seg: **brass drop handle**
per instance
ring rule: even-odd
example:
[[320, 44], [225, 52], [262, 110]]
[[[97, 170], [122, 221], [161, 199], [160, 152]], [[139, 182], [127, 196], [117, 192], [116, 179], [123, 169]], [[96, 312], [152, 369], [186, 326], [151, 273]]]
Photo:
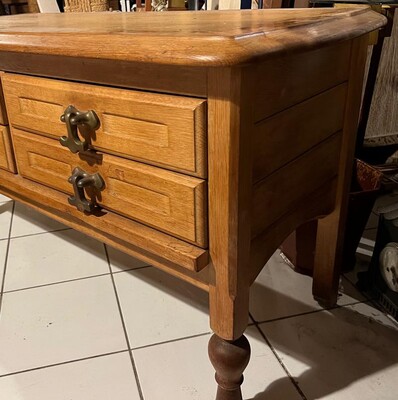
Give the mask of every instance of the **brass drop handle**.
[[71, 176], [67, 181], [72, 184], [74, 191], [74, 196], [70, 196], [68, 200], [70, 204], [76, 206], [77, 209], [82, 212], [92, 213], [97, 206], [96, 201], [92, 199], [90, 200], [87, 199], [85, 193], [85, 189], [92, 189], [97, 192], [102, 191], [105, 187], [105, 183], [103, 179], [99, 173], [89, 174], [77, 166], [73, 171]]
[[59, 140], [62, 146], [67, 147], [72, 153], [85, 152], [88, 148], [88, 144], [87, 140], [81, 140], [78, 133], [78, 126], [85, 126], [94, 131], [98, 129], [100, 125], [99, 119], [96, 113], [92, 110], [86, 112], [82, 112], [77, 109], [73, 106], [69, 105], [66, 109], [64, 113], [60, 118], [62, 122], [66, 124], [68, 136], [62, 136]]

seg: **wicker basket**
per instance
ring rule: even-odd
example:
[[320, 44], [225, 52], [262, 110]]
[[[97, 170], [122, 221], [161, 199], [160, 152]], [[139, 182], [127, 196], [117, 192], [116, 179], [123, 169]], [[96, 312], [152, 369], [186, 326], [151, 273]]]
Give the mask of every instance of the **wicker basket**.
[[28, 5], [29, 13], [39, 13], [40, 11], [36, 0], [28, 0]]
[[65, 0], [65, 4], [64, 11], [67, 12], [94, 12], [109, 11], [109, 0]]

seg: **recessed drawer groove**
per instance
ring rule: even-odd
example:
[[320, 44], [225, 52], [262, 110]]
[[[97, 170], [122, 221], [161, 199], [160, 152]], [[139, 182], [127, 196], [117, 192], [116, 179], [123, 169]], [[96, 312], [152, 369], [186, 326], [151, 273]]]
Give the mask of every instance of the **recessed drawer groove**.
[[325, 91], [348, 80], [350, 54], [351, 50], [351, 41], [346, 41], [335, 45], [296, 54], [288, 53], [282, 56], [257, 65], [256, 70], [256, 84], [254, 106], [254, 118], [257, 122]]
[[4, 169], [11, 172], [16, 172], [16, 168], [15, 165], [13, 152], [10, 138], [9, 127], [0, 125], [0, 168]]
[[[252, 238], [255, 237], [275, 222], [284, 214], [293, 210], [298, 203], [310, 193], [315, 193], [315, 191], [327, 182], [332, 180], [338, 173], [338, 165], [340, 156], [341, 132], [332, 136], [294, 160], [259, 182], [253, 186], [252, 213]], [[307, 170], [312, 172], [305, 175], [297, 171]]]
[[256, 182], [265, 177], [322, 141], [343, 128], [343, 123], [347, 89], [347, 84], [343, 83], [323, 93], [294, 106], [256, 124], [254, 129], [253, 144], [253, 181]]

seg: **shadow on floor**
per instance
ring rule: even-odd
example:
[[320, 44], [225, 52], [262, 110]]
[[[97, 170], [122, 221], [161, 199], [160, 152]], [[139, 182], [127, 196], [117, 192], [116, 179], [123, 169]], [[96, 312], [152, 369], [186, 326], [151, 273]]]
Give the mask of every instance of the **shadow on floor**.
[[[285, 364], [308, 400], [323, 399], [361, 380], [377, 373], [387, 380], [392, 390], [395, 379], [392, 371], [388, 371], [389, 367], [398, 365], [398, 329], [379, 319], [377, 311], [372, 313], [367, 305], [363, 304], [352, 307], [337, 308], [327, 312], [307, 314], [303, 316], [284, 319], [260, 325], [262, 330], [272, 346], [284, 360]], [[271, 383], [262, 393], [258, 393], [252, 400], [278, 400], [286, 385], [292, 384], [290, 378], [286, 377]], [[396, 394], [390, 393], [390, 397], [378, 396], [377, 385], [381, 385], [380, 390], [385, 391], [379, 378], [374, 378], [372, 386], [375, 391], [373, 398], [394, 399]], [[285, 297], [285, 300], [293, 304], [298, 301], [282, 294], [277, 295]], [[368, 386], [363, 393], [369, 396], [372, 389]], [[359, 311], [359, 307], [366, 311], [368, 315], [364, 315]], [[267, 297], [268, 288], [264, 288], [264, 297]]]
[[[364, 378], [383, 371], [398, 363], [398, 330], [378, 318], [379, 312], [372, 313], [370, 307], [363, 304], [352, 307], [339, 307], [327, 312], [316, 312], [262, 324], [261, 329], [279, 355], [284, 354], [290, 359], [284, 362], [308, 400], [321, 399], [341, 390]], [[206, 301], [207, 294], [174, 278], [154, 279], [142, 270], [129, 271], [162, 290], [185, 302], [191, 304], [204, 312], [208, 312]], [[264, 307], [273, 307], [269, 299], [277, 298], [282, 301], [292, 310], [305, 307], [300, 301], [254, 282], [255, 290], [261, 294], [256, 296], [257, 301], [263, 301]], [[292, 385], [291, 379], [288, 376], [273, 382], [250, 400], [284, 400], [282, 394], [286, 392], [286, 387]], [[301, 364], [300, 371], [306, 371], [295, 375], [295, 364]], [[368, 316], [359, 311], [358, 306], [366, 307]], [[264, 384], [268, 378], [264, 376]]]

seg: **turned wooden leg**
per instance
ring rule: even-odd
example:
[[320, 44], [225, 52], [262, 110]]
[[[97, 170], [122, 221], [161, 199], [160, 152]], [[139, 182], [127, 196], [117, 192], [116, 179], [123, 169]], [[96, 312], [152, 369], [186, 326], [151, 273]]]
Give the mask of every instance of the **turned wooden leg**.
[[241, 385], [243, 381], [243, 372], [248, 364], [250, 357], [250, 345], [245, 336], [242, 336], [238, 339], [234, 341], [227, 341], [214, 334], [209, 341], [209, 357], [216, 371], [215, 377], [218, 385], [216, 400], [242, 400]]

